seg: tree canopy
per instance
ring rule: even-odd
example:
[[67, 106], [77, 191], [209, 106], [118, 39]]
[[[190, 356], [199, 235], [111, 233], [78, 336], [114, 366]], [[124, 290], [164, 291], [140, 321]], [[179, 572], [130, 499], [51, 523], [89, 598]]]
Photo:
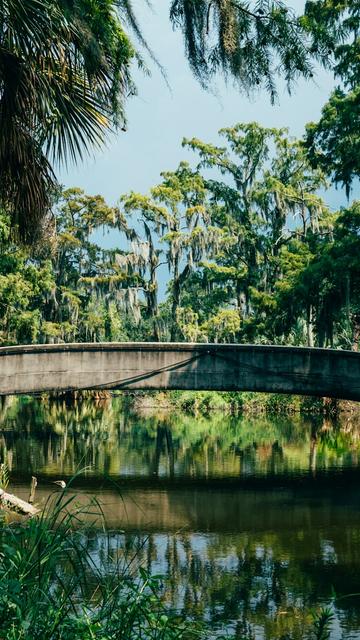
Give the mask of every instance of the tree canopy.
[[123, 122], [125, 97], [134, 90], [130, 75], [130, 65], [135, 53], [134, 49], [111, 0], [103, 2], [48, 0], [27, 0], [24, 4], [11, 0], [3, 0], [0, 7], [1, 28], [0, 33], [0, 169], [1, 173], [0, 192], [1, 203], [9, 212], [13, 226], [17, 229], [21, 238], [26, 241], [33, 240], [42, 220], [51, 207], [56, 183], [53, 163], [79, 159], [88, 148], [102, 144], [106, 130]]
[[[55, 209], [56, 229], [48, 233], [41, 246], [31, 252], [11, 240], [9, 215], [4, 211], [1, 216], [0, 259], [0, 339], [2, 344], [25, 342], [140, 340], [171, 340], [297, 344], [358, 348], [360, 333], [359, 203], [355, 202], [346, 209], [332, 213], [317, 192], [326, 185], [323, 171], [312, 167], [302, 143], [289, 137], [287, 130], [266, 128], [256, 123], [239, 124], [219, 131], [224, 144], [219, 146], [195, 138], [183, 141], [184, 146], [194, 151], [195, 163], [181, 162], [176, 171], [163, 171], [161, 182], [152, 188], [149, 194], [129, 193], [122, 196], [117, 207], [108, 206], [101, 196], [90, 196], [75, 188], [61, 192]], [[99, 241], [99, 231], [118, 234], [118, 247], [104, 250]], [[167, 268], [169, 275], [166, 297], [159, 295], [159, 282]]]
[[[0, 203], [9, 213], [12, 227], [23, 241], [32, 242], [41, 228], [44, 218], [51, 208], [57, 187], [56, 166], [61, 163], [80, 160], [84, 153], [103, 143], [107, 133], [126, 124], [125, 108], [128, 97], [136, 92], [132, 78], [132, 66], [135, 61], [144, 66], [139, 48], [145, 47], [145, 57], [152, 54], [143, 36], [130, 0], [107, 0], [103, 2], [86, 0], [28, 0], [20, 4], [14, 0], [3, 0], [0, 4], [0, 127]], [[304, 16], [298, 16], [287, 4], [277, 0], [259, 0], [255, 2], [224, 0], [171, 0], [168, 13], [174, 28], [181, 30], [184, 36], [185, 52], [195, 76], [207, 88], [218, 72], [236, 83], [242, 92], [265, 88], [275, 100], [277, 79], [284, 78], [289, 88], [298, 77], [312, 78], [314, 62], [329, 64], [329, 55], [343, 35], [330, 11], [316, 3], [317, 12], [309, 2]], [[347, 60], [345, 52], [338, 65], [341, 73], [342, 59]]]
[[328, 42], [334, 54], [334, 74], [339, 83], [324, 106], [319, 123], [310, 123], [307, 127], [305, 143], [308, 149], [308, 154], [313, 166], [319, 166], [338, 184], [345, 186], [348, 194], [353, 180], [360, 175], [359, 154], [360, 96], [360, 65], [359, 61], [360, 43], [359, 33], [360, 23], [360, 2], [351, 0], [340, 3], [333, 1], [327, 2], [308, 2], [307, 7], [311, 29], [318, 34], [319, 42]]

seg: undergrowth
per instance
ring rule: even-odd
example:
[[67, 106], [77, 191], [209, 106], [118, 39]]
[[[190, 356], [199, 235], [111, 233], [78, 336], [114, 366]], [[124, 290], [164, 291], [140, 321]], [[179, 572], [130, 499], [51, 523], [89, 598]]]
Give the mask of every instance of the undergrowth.
[[189, 391], [134, 392], [124, 395], [127, 409], [174, 409], [193, 414], [206, 414], [217, 410], [228, 413], [237, 413], [247, 415], [258, 414], [291, 415], [295, 414], [316, 415], [322, 415], [328, 417], [336, 417], [344, 408], [348, 410], [344, 402], [334, 399], [271, 393], [248, 392]]

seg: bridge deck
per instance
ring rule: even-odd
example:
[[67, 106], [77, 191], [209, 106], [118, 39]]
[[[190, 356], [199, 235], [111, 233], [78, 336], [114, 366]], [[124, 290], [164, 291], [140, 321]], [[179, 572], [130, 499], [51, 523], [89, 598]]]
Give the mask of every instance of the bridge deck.
[[257, 345], [230, 345], [170, 343], [80, 343], [82, 344], [29, 345], [0, 348], [0, 395], [20, 394], [87, 389], [158, 389], [240, 391], [257, 391], [333, 397], [360, 401], [360, 353], [341, 350]]

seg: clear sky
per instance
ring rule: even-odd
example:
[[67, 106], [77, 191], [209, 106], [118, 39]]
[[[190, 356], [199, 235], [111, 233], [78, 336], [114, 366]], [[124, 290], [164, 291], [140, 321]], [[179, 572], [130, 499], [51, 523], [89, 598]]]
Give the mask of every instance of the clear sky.
[[[290, 97], [284, 87], [279, 86], [279, 103], [272, 107], [267, 93], [260, 93], [251, 99], [241, 94], [237, 88], [218, 81], [216, 94], [204, 91], [193, 77], [185, 59], [181, 34], [173, 31], [168, 19], [169, 0], [162, 0], [154, 12], [145, 7], [144, 0], [136, 0], [133, 5], [138, 7], [138, 13], [145, 36], [159, 60], [165, 67], [171, 87], [170, 91], [159, 71], [152, 66], [152, 74], [150, 78], [136, 71], [138, 95], [127, 103], [128, 131], [119, 133], [111, 137], [106, 148], [80, 165], [61, 172], [60, 179], [65, 186], [79, 186], [90, 194], [100, 193], [113, 205], [122, 194], [132, 190], [144, 192], [159, 181], [160, 170], [175, 169], [181, 159], [195, 159], [192, 154], [181, 148], [181, 138], [195, 136], [203, 140], [217, 142], [217, 131], [222, 127], [255, 120], [265, 126], [288, 127], [293, 136], [302, 136], [305, 123], [317, 119], [333, 85], [333, 78], [320, 69], [311, 82], [300, 81]], [[333, 190], [325, 197], [332, 208], [337, 208], [344, 200], [344, 193]], [[304, 3], [299, 0], [293, 0], [292, 5], [300, 10]]]

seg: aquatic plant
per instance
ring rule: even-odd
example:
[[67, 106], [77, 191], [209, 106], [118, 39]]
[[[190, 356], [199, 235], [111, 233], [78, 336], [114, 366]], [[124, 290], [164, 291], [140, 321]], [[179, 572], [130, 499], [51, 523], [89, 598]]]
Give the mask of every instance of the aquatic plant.
[[314, 640], [329, 640], [331, 629], [332, 622], [334, 621], [334, 614], [330, 608], [326, 607], [321, 609], [313, 615], [313, 624], [312, 631], [311, 635]]

